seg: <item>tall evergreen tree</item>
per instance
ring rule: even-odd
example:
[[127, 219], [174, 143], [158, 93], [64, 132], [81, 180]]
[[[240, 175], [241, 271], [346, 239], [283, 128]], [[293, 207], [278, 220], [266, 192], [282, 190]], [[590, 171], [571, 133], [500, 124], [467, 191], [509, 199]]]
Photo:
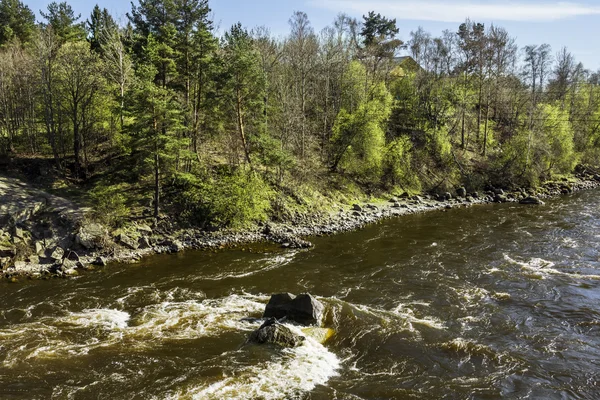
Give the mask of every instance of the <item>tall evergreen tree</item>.
[[47, 12], [40, 11], [41, 16], [47, 21], [41, 26], [51, 27], [57, 36], [64, 42], [81, 40], [85, 39], [86, 35], [85, 22], [78, 22], [81, 17], [80, 13], [76, 16], [71, 6], [65, 1], [58, 3], [54, 1], [47, 6]]
[[378, 13], [372, 11], [363, 17], [363, 27], [360, 33], [362, 40], [362, 57], [370, 66], [373, 81], [375, 81], [377, 73], [383, 61], [392, 59], [398, 49], [402, 47], [404, 43], [396, 37], [400, 30], [396, 25], [396, 19], [389, 19]]
[[0, 0], [0, 47], [16, 37], [21, 43], [29, 43], [31, 40], [35, 31], [35, 16], [28, 6], [24, 5], [22, 1], [18, 0]]
[[118, 26], [106, 8], [102, 9], [96, 4], [90, 16], [89, 20], [86, 21], [89, 34], [88, 38], [92, 50], [100, 54], [103, 54], [103, 48], [107, 36], [110, 36], [110, 32], [118, 30]]
[[175, 99], [176, 95], [173, 90], [156, 84], [155, 79], [158, 72], [156, 65], [160, 65], [161, 53], [161, 46], [151, 33], [147, 39], [144, 57], [149, 62], [138, 66], [136, 83], [133, 89], [130, 108], [130, 114], [134, 117], [133, 122], [129, 127], [133, 140], [133, 147], [141, 159], [143, 165], [152, 171], [153, 183], [153, 196], [154, 218], [158, 220], [161, 204], [161, 188], [164, 177], [173, 173], [173, 161], [182, 145], [178, 140], [180, 129], [180, 110]]
[[226, 79], [226, 90], [228, 102], [235, 116], [235, 124], [239, 137], [245, 160], [247, 164], [252, 165], [249, 135], [249, 129], [254, 121], [254, 131], [260, 130], [260, 124], [256, 124], [256, 116], [261, 114], [263, 109], [264, 77], [261, 66], [259, 55], [254, 47], [253, 40], [248, 31], [242, 27], [238, 22], [224, 35], [223, 44]]
[[129, 21], [133, 24], [135, 38], [134, 47], [134, 52], [138, 58], [138, 62], [144, 63], [150, 61], [145, 58], [148, 54], [145, 48], [147, 44], [149, 36], [152, 35], [153, 39], [158, 47], [155, 49], [157, 57], [152, 61], [156, 63], [157, 75], [155, 81], [165, 89], [168, 85], [172, 85], [177, 71], [175, 62], [176, 54], [175, 48], [177, 36], [177, 16], [175, 0], [140, 0], [138, 7], [132, 4], [132, 9], [131, 14], [127, 14]]

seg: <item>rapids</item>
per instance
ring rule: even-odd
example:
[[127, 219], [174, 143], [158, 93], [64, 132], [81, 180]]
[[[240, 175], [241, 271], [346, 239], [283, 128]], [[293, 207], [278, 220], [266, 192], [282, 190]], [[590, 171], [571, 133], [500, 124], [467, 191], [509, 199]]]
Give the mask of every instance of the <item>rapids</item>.
[[[0, 399], [382, 399], [429, 398], [468, 399], [515, 398], [554, 399], [600, 397], [600, 196], [596, 190], [548, 201], [545, 206], [491, 205], [406, 216], [342, 235], [312, 239], [316, 248], [305, 251], [291, 251], [258, 245], [218, 252], [188, 252], [176, 255], [152, 257], [135, 266], [114, 265], [67, 280], [0, 283]], [[308, 338], [301, 347], [283, 350], [244, 344], [249, 334], [261, 324], [259, 319], [270, 294], [285, 291], [295, 293], [310, 292], [326, 305], [325, 326], [336, 332], [324, 345]]]

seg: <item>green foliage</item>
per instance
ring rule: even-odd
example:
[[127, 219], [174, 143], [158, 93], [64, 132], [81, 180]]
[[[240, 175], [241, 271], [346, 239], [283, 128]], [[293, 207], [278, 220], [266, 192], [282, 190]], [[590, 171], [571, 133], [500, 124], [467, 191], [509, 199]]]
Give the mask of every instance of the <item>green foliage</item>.
[[568, 114], [555, 106], [547, 104], [543, 104], [538, 107], [536, 116], [539, 122], [532, 134], [532, 143], [530, 151], [531, 155], [531, 162], [536, 165], [542, 176], [550, 177], [554, 174], [562, 174], [571, 173], [577, 162], [577, 158], [574, 151], [573, 131], [568, 119]]
[[90, 18], [87, 22], [87, 26], [89, 31], [89, 42], [92, 50], [100, 54], [104, 54], [104, 48], [111, 32], [117, 31], [119, 27], [107, 9], [105, 8], [101, 10], [97, 4], [92, 11]]
[[204, 176], [202, 179], [192, 174], [180, 174], [175, 178], [173, 204], [179, 214], [182, 221], [206, 227], [225, 227], [237, 229], [247, 227], [253, 223], [267, 219], [274, 193], [270, 187], [262, 180], [258, 174], [240, 169], [232, 172], [214, 176]]
[[527, 186], [535, 186], [542, 180], [551, 179], [554, 175], [571, 173], [577, 162], [577, 158], [574, 151], [573, 132], [565, 112], [554, 106], [546, 104], [541, 104], [537, 107], [534, 117], [536, 122], [531, 129], [524, 127], [518, 130], [517, 134], [504, 144], [499, 157], [495, 162], [495, 175], [507, 184]]
[[212, 200], [212, 208], [214, 216], [214, 220], [217, 225], [238, 228], [246, 227], [251, 222], [263, 221], [267, 219], [267, 212], [269, 209], [273, 193], [267, 184], [256, 173], [239, 170], [232, 174], [223, 178], [221, 182], [216, 183], [215, 194]]
[[153, 35], [149, 35], [145, 58], [149, 60], [148, 64], [138, 66], [138, 78], [132, 93], [132, 103], [131, 114], [135, 116], [134, 122], [130, 128], [136, 143], [135, 147], [146, 152], [147, 162], [154, 163], [153, 156], [157, 155], [164, 160], [173, 160], [177, 155], [177, 149], [182, 147], [185, 140], [178, 137], [178, 133], [182, 128], [180, 124], [180, 118], [181, 112], [178, 106], [176, 95], [173, 91], [160, 85], [155, 84], [155, 79], [157, 72], [155, 65], [162, 60], [161, 50], [163, 46], [155, 40]]
[[[135, 212], [142, 208], [141, 199], [153, 198], [155, 218], [166, 212], [180, 217], [182, 222], [207, 227], [242, 227], [267, 218], [291, 218], [314, 209], [314, 203], [331, 204], [390, 189], [446, 191], [460, 185], [478, 191], [483, 185], [528, 186], [553, 176], [570, 173], [578, 159], [593, 167], [600, 163], [600, 74], [590, 74], [563, 51], [560, 65], [552, 70], [548, 46], [528, 46], [520, 60], [514, 40], [504, 30], [468, 21], [438, 38], [419, 30], [409, 47], [415, 60], [394, 58], [400, 45], [396, 21], [372, 12], [364, 17], [364, 24], [343, 15], [334, 24], [316, 35], [305, 12], [293, 13], [288, 37], [278, 41], [265, 27], [250, 32], [238, 23], [216, 38], [207, 0], [138, 0], [128, 15], [129, 25], [120, 27], [106, 9], [94, 8], [86, 28], [66, 2], [51, 2], [36, 35], [33, 13], [18, 0], [0, 0], [0, 152], [5, 156], [24, 154], [51, 158], [65, 181], [83, 183], [98, 174], [110, 175], [115, 187], [99, 186], [92, 195], [96, 206], [116, 225], [123, 216], [124, 194]], [[127, 182], [135, 195], [119, 193], [118, 182]], [[516, 70], [524, 61], [525, 71]]]
[[445, 126], [438, 129], [428, 129], [426, 133], [426, 148], [432, 160], [441, 168], [450, 168], [452, 161], [452, 146], [447, 128]]
[[569, 113], [572, 126], [573, 127], [575, 151], [581, 155], [581, 160], [584, 164], [591, 165], [596, 165], [600, 159], [600, 86], [585, 82], [578, 82], [579, 90], [570, 92], [566, 97], [565, 103], [570, 106], [564, 109]]
[[126, 192], [124, 184], [112, 185], [107, 185], [100, 183], [92, 190], [89, 193], [91, 204], [93, 208], [93, 217], [105, 225], [112, 227], [118, 227], [123, 224], [130, 211], [126, 204], [127, 200], [124, 194]]
[[252, 164], [251, 157], [250, 138], [252, 134], [257, 135], [263, 129], [260, 118], [264, 108], [263, 104], [265, 84], [265, 77], [261, 66], [259, 54], [254, 45], [254, 41], [247, 30], [238, 23], [232, 26], [230, 30], [225, 33], [223, 40], [223, 54], [225, 81], [224, 91], [226, 96], [226, 103], [230, 110], [231, 118], [228, 125], [230, 130], [237, 131], [240, 143], [247, 163]]
[[263, 133], [252, 138], [251, 142], [258, 160], [260, 164], [268, 168], [272, 168], [276, 167], [285, 170], [290, 170], [296, 165], [293, 154], [283, 148], [281, 141], [265, 133]]
[[364, 21], [361, 33], [363, 40], [363, 44], [367, 52], [379, 58], [392, 58], [396, 50], [402, 46], [403, 42], [395, 37], [399, 31], [396, 25], [396, 20], [387, 18], [372, 11], [363, 17]]
[[497, 184], [505, 187], [520, 186], [526, 187], [531, 186], [535, 186], [539, 181], [539, 177], [535, 175], [534, 171], [528, 167], [527, 152], [528, 154], [529, 132], [525, 129], [521, 129], [511, 139], [504, 143], [500, 151], [492, 160], [490, 171], [490, 179]]
[[24, 44], [29, 43], [35, 31], [35, 15], [28, 6], [24, 5], [22, 1], [18, 0], [0, 0], [0, 46], [4, 45], [15, 38]]
[[384, 178], [393, 186], [400, 186], [406, 190], [411, 189], [416, 190], [420, 189], [420, 183], [418, 178], [412, 168], [412, 144], [408, 137], [402, 137], [394, 140], [386, 146], [384, 160]]
[[341, 109], [334, 123], [332, 140], [334, 154], [333, 168], [337, 169], [339, 165], [346, 171], [368, 182], [375, 182], [381, 177], [383, 156], [385, 147], [385, 125], [391, 113], [392, 97], [383, 83], [379, 83], [372, 85], [367, 93], [360, 89], [360, 83], [366, 75], [366, 71], [361, 64], [355, 62], [350, 65], [346, 75], [347, 86], [352, 90], [345, 106]]
[[48, 13], [39, 12], [46, 21], [44, 25], [52, 28], [52, 29], [62, 42], [84, 40], [86, 36], [85, 23], [83, 22], [78, 22], [81, 16], [75, 14], [71, 6], [65, 1], [58, 3], [54, 1], [47, 6]]

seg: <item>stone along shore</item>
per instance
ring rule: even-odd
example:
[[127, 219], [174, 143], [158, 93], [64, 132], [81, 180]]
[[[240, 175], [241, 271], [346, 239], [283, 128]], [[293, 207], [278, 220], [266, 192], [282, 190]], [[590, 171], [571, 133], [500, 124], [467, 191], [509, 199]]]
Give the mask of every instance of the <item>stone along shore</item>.
[[469, 193], [463, 188], [458, 188], [455, 192], [438, 195], [425, 194], [412, 196], [405, 194], [384, 201], [346, 206], [326, 216], [302, 216], [291, 222], [261, 224], [252, 229], [241, 231], [224, 230], [213, 232], [190, 229], [181, 230], [165, 228], [153, 229], [147, 224], [135, 223], [116, 235], [100, 224], [87, 219], [85, 210], [66, 200], [29, 187], [18, 180], [0, 177], [0, 265], [3, 277], [13, 281], [23, 278], [39, 279], [74, 276], [83, 271], [101, 267], [113, 262], [134, 263], [147, 256], [164, 253], [173, 253], [189, 249], [201, 249], [212, 250], [245, 245], [253, 243], [274, 243], [284, 248], [309, 248], [313, 245], [305, 238], [352, 231], [388, 218], [437, 210], [445, 211], [456, 207], [467, 207], [480, 204], [513, 202], [542, 205], [544, 199], [600, 186], [600, 175], [580, 175], [575, 182], [548, 183], [536, 191], [519, 190], [510, 192], [496, 189], [480, 193]]

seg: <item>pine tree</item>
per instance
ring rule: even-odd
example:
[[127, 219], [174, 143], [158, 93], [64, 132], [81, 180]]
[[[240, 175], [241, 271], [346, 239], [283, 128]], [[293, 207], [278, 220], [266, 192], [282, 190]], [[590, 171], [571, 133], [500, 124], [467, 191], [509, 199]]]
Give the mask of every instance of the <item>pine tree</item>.
[[35, 31], [35, 16], [28, 6], [24, 5], [22, 1], [18, 0], [0, 0], [0, 46], [2, 46], [10, 41], [15, 37], [23, 44], [30, 42]]
[[92, 50], [100, 54], [104, 54], [104, 47], [107, 36], [110, 36], [110, 33], [118, 30], [119, 28], [117, 24], [106, 8], [102, 9], [97, 5], [93, 9], [87, 24], [89, 35], [88, 39]]
[[[226, 91], [229, 104], [236, 117], [236, 127], [247, 164], [252, 165], [249, 135], [249, 127], [258, 120], [251, 117], [259, 115], [263, 109], [264, 75], [262, 71], [259, 55], [253, 45], [253, 40], [247, 30], [239, 23], [232, 26], [230, 30], [224, 34], [224, 59], [226, 78]], [[255, 124], [254, 129], [259, 130], [259, 126]]]
[[85, 22], [76, 22], [81, 18], [81, 14], [77, 15], [76, 16], [71, 6], [65, 1], [59, 3], [55, 2], [50, 3], [47, 8], [48, 12], [47, 13], [40, 11], [41, 16], [47, 21], [41, 25], [47, 27], [51, 27], [57, 36], [61, 39], [62, 43], [72, 41], [83, 40], [86, 36]]
[[129, 127], [133, 140], [133, 147], [141, 158], [142, 164], [152, 170], [153, 180], [153, 200], [155, 221], [158, 221], [161, 202], [161, 189], [163, 178], [174, 173], [173, 162], [179, 150], [184, 144], [178, 139], [181, 128], [180, 108], [176, 100], [176, 95], [173, 90], [156, 84], [155, 79], [158, 72], [156, 65], [160, 65], [161, 55], [161, 45], [151, 33], [147, 39], [144, 57], [149, 62], [138, 66], [138, 74], [131, 100], [130, 113], [134, 118], [133, 124]]

